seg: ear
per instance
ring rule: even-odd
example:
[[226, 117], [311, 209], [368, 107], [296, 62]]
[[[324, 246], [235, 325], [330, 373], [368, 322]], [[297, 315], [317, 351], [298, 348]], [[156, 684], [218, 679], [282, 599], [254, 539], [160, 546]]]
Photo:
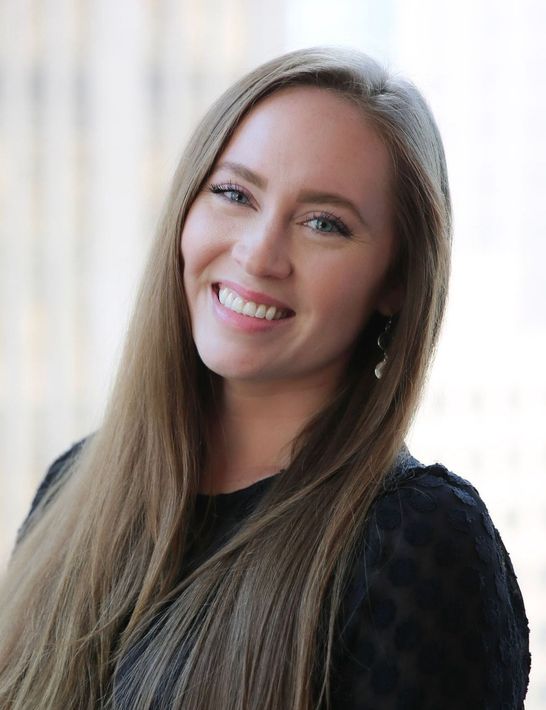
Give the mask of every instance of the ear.
[[402, 307], [404, 299], [404, 292], [402, 284], [399, 284], [394, 286], [392, 285], [386, 287], [378, 299], [376, 307], [378, 312], [383, 316], [390, 317], [398, 313]]

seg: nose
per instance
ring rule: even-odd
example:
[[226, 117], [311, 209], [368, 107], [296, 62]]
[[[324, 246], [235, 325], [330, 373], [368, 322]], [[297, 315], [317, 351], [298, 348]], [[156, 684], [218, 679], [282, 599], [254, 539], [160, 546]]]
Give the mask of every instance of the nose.
[[265, 215], [263, 220], [254, 222], [246, 226], [243, 232], [238, 235], [232, 249], [232, 255], [236, 262], [250, 275], [258, 277], [265, 277], [286, 278], [292, 271], [292, 265], [289, 250], [289, 237], [288, 230], [282, 225], [280, 220], [275, 218], [266, 219]]

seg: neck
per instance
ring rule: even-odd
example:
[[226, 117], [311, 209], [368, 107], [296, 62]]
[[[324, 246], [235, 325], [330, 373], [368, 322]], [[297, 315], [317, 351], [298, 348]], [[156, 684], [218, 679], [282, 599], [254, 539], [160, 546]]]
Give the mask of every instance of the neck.
[[331, 380], [322, 377], [296, 381], [254, 382], [223, 380], [220, 406], [213, 424], [213, 436], [212, 456], [205, 475], [204, 488], [213, 492], [230, 492], [247, 486], [262, 478], [273, 475], [290, 464], [292, 442], [308, 421], [323, 408], [332, 395], [334, 389]]

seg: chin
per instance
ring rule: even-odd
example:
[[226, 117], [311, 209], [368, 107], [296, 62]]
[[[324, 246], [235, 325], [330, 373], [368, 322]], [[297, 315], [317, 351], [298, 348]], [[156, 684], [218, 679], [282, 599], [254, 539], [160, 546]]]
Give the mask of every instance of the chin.
[[234, 358], [218, 357], [218, 352], [212, 353], [204, 352], [206, 353], [199, 352], [202, 361], [207, 368], [219, 376], [226, 379], [241, 380], [245, 380], [260, 379], [261, 369], [256, 361], [250, 361], [244, 358]]

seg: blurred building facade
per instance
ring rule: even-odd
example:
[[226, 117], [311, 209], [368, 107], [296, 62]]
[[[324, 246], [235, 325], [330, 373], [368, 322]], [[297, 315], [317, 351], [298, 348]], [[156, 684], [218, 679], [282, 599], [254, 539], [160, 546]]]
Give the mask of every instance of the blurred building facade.
[[452, 292], [443, 336], [424, 401], [408, 442], [414, 454], [426, 463], [439, 460], [478, 487], [511, 554], [525, 598], [532, 634], [533, 673], [527, 708], [546, 707], [546, 680], [538, 670], [546, 665], [546, 555], [538, 543], [546, 534], [546, 373], [546, 304], [544, 266], [546, 259], [544, 183], [546, 140], [542, 125], [546, 101], [540, 90], [546, 50], [540, 34], [546, 19], [546, 6], [538, 0], [434, 3], [430, 0], [356, 1], [293, 0], [269, 3], [246, 0], [149, 0], [145, 2], [94, 0], [3, 0], [0, 13], [0, 568], [6, 564], [15, 535], [48, 464], [72, 443], [98, 427], [115, 369], [137, 284], [171, 178], [188, 135], [208, 106], [234, 79], [258, 63], [290, 49], [317, 44], [347, 44], [364, 50], [413, 79], [429, 100], [445, 141], [452, 190], [455, 222]]

